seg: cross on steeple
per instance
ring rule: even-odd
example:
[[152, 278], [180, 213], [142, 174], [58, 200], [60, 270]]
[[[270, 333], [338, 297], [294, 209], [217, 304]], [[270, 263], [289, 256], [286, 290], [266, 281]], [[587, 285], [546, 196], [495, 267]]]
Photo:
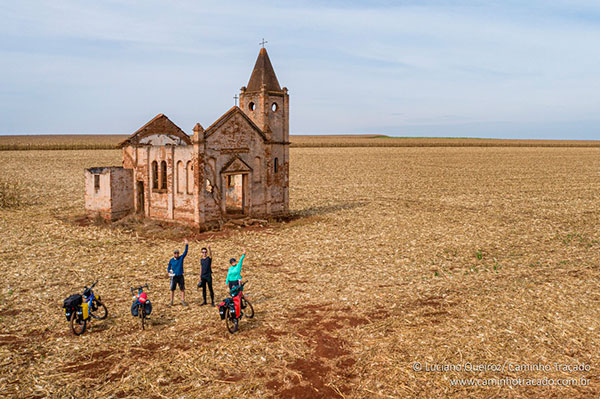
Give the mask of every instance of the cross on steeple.
[[264, 45], [269, 42], [267, 41], [265, 41], [263, 37], [262, 40], [259, 44], [260, 44], [263, 49], [264, 47]]
[[233, 97], [234, 99], [234, 105], [237, 106], [238, 104], [238, 100], [239, 98], [237, 94]]

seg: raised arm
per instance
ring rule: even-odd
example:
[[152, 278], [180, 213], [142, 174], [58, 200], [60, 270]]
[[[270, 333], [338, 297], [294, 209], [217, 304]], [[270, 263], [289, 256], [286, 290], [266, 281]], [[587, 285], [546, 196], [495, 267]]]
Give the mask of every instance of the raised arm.
[[182, 259], [186, 257], [188, 250], [188, 240], [186, 239], [184, 240], [185, 244], [185, 249], [182, 255], [181, 256]]
[[235, 270], [239, 273], [241, 273], [241, 269], [242, 269], [243, 262], [246, 256], [246, 251], [243, 247], [242, 254], [238, 263], [235, 267], [236, 268]]
[[210, 244], [209, 243], [207, 247], [208, 251], [208, 255], [212, 260], [212, 252]]

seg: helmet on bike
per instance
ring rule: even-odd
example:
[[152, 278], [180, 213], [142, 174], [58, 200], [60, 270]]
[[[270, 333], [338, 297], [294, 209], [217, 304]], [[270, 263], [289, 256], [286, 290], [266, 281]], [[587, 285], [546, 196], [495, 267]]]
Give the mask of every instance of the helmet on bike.
[[139, 295], [138, 300], [142, 304], [147, 302], [147, 294], [144, 292]]

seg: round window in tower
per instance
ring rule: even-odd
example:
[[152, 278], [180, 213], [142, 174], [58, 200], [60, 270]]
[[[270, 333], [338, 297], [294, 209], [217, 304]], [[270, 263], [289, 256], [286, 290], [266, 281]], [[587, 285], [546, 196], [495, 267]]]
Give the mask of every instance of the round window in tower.
[[273, 103], [271, 107], [272, 111], [275, 112], [278, 110], [278, 106], [277, 103]]
[[248, 108], [252, 111], [256, 110], [255, 109], [255, 104], [254, 102], [250, 102], [248, 105]]

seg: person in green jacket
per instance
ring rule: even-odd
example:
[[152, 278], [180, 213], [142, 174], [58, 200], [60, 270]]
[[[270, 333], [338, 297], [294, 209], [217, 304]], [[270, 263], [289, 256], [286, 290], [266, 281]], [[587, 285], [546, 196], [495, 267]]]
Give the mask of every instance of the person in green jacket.
[[233, 297], [236, 313], [236, 317], [240, 317], [241, 313], [241, 296], [242, 292], [239, 288], [242, 279], [241, 274], [242, 265], [244, 260], [246, 256], [246, 251], [244, 247], [242, 250], [242, 255], [238, 263], [235, 258], [230, 258], [230, 265], [227, 276], [226, 281], [226, 285], [229, 285], [230, 293]]
[[226, 281], [226, 285], [228, 285], [231, 291], [235, 287], [240, 285], [241, 278], [241, 271], [244, 260], [246, 256], [246, 251], [244, 247], [242, 250], [242, 255], [238, 263], [235, 258], [230, 258], [230, 266], [228, 272]]

